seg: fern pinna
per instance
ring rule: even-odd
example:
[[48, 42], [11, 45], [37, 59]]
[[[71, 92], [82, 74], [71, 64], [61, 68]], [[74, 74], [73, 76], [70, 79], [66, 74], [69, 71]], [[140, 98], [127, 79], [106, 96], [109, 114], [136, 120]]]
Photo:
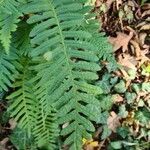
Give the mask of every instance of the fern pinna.
[[11, 40], [11, 32], [17, 31], [16, 30], [17, 26], [16, 24], [21, 20], [18, 18], [22, 16], [21, 10], [20, 12], [19, 8], [21, 5], [21, 0], [19, 3], [19, 0], [18, 1], [12, 0], [1, 0], [0, 3], [0, 40], [4, 47], [7, 54], [8, 54], [10, 46]]
[[[16, 26], [19, 18], [22, 22], [18, 24], [18, 28], [15, 33], [11, 33], [14, 29], [10, 26], [0, 23], [1, 43], [2, 43], [0, 51], [2, 54], [0, 61], [0, 90], [7, 90], [10, 86], [14, 92], [7, 97], [12, 101], [8, 110], [18, 123], [18, 127], [26, 130], [29, 136], [35, 137], [35, 142], [38, 147], [45, 147], [53, 150], [57, 149], [58, 142], [60, 137], [65, 138], [63, 145], [68, 145], [71, 150], [82, 150], [82, 138], [91, 139], [95, 129], [93, 123], [98, 123], [101, 111], [100, 102], [97, 97], [104, 92], [102, 90], [99, 86], [95, 85], [95, 81], [99, 79], [97, 72], [101, 69], [99, 60], [100, 56], [98, 47], [93, 40], [93, 34], [91, 34], [90, 23], [94, 20], [88, 14], [90, 10], [88, 6], [84, 6], [85, 0], [13, 0], [13, 4], [11, 0], [6, 0], [8, 4], [4, 7], [2, 1], [0, 8], [0, 12], [5, 11], [11, 14], [14, 18], [11, 23]], [[9, 33], [2, 32], [4, 28], [8, 28]], [[7, 25], [7, 18], [2, 18], [4, 23], [5, 21]], [[107, 39], [99, 36], [102, 40], [106, 41]], [[12, 36], [12, 41], [10, 45], [10, 36]], [[27, 27], [27, 33], [23, 27]], [[4, 39], [6, 39], [7, 43], [3, 43]], [[10, 6], [8, 11], [6, 6]], [[9, 34], [9, 38], [4, 37]], [[89, 29], [85, 28], [86, 25]], [[13, 57], [14, 54], [17, 58]], [[13, 48], [11, 50], [11, 44]], [[5, 50], [7, 54], [3, 51]], [[13, 60], [17, 62], [16, 64]]]

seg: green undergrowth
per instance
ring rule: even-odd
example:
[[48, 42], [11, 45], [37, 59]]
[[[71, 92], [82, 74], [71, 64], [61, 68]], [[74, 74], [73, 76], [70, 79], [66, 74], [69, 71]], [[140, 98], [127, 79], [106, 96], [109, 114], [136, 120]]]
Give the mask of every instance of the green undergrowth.
[[[1, 119], [0, 125], [5, 126], [11, 117], [17, 124], [9, 136], [9, 139], [16, 149], [20, 150], [24, 150], [28, 149], [33, 150], [39, 149], [50, 150], [60, 149], [81, 150], [83, 146], [82, 139], [91, 140], [98, 126], [102, 126], [102, 132], [99, 141], [108, 139], [113, 133], [108, 126], [107, 120], [112, 110], [117, 111], [117, 114], [125, 124], [118, 128], [115, 134], [119, 135], [118, 141], [109, 141], [109, 149], [134, 148], [143, 144], [142, 140], [150, 135], [147, 131], [147, 124], [150, 116], [145, 103], [141, 98], [140, 106], [136, 106], [134, 119], [141, 123], [142, 127], [140, 133], [145, 134], [138, 137], [141, 141], [140, 143], [136, 141], [129, 130], [128, 126], [125, 119], [128, 116], [129, 110], [133, 108], [135, 98], [139, 90], [149, 91], [149, 83], [144, 83], [140, 85], [134, 84], [132, 90], [128, 91], [125, 87], [125, 81], [112, 74], [120, 67], [116, 61], [112, 51], [112, 47], [108, 42], [106, 35], [99, 30], [99, 22], [95, 19], [96, 15], [92, 13], [92, 7], [86, 4], [86, 0], [1, 0], [0, 3], [0, 91], [0, 103], [5, 103], [6, 107], [0, 115]], [[122, 94], [123, 98], [126, 97], [127, 102], [115, 104], [113, 100], [115, 94]], [[3, 134], [0, 138], [3, 139]]]

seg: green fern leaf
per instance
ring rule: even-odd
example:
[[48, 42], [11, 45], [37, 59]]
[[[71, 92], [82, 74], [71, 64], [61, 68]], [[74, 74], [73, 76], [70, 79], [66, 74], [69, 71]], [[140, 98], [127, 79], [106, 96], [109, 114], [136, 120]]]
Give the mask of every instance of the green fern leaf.
[[[58, 110], [59, 110], [57, 114], [58, 118], [58, 123], [61, 125], [68, 122], [68, 126], [61, 131], [62, 136], [67, 136], [64, 144], [70, 145], [70, 150], [80, 150], [82, 146], [82, 138], [91, 138], [91, 133], [95, 130], [93, 125], [91, 121], [98, 121], [97, 114], [92, 112], [89, 106], [96, 107], [97, 113], [100, 113], [100, 104], [96, 96], [102, 93], [100, 87], [93, 85], [94, 81], [98, 79], [97, 71], [101, 69], [98, 64], [99, 59], [95, 53], [97, 49], [90, 41], [91, 35], [89, 32], [84, 31], [80, 29], [80, 27], [84, 21], [84, 15], [81, 13], [77, 13], [82, 10], [83, 5], [73, 0], [41, 0], [37, 1], [35, 0], [31, 0], [31, 2], [26, 5], [22, 8], [26, 14], [32, 14], [28, 20], [28, 23], [35, 24], [35, 26], [30, 34], [32, 46], [34, 47], [31, 53], [31, 57], [42, 56], [47, 59], [33, 68], [37, 71], [37, 76], [34, 80], [38, 82], [35, 87], [37, 98], [41, 102], [42, 106], [46, 112], [48, 111], [50, 106], [52, 106]], [[42, 128], [37, 130], [42, 134]]]
[[36, 99], [33, 93], [34, 93], [33, 89], [32, 88], [33, 86], [30, 81], [31, 73], [28, 69], [29, 64], [29, 60], [25, 59], [22, 60], [22, 65], [23, 65], [16, 81], [13, 85], [14, 88], [16, 89], [18, 89], [6, 98], [12, 100], [12, 104], [9, 106], [8, 111], [12, 112], [11, 113], [11, 117], [14, 117], [17, 122], [18, 122], [18, 126], [23, 129], [27, 129], [30, 136], [31, 134], [32, 128], [34, 125], [35, 124], [36, 112], [37, 111], [36, 106], [37, 104]]
[[18, 74], [17, 67], [18, 56], [17, 55], [15, 51], [16, 51], [16, 49], [11, 47], [11, 49], [10, 47], [11, 51], [9, 55], [6, 55], [4, 50], [1, 44], [0, 45], [0, 93], [2, 90], [7, 91], [8, 91], [8, 87], [12, 87], [12, 82], [14, 81]]
[[9, 51], [11, 40], [12, 35], [10, 34], [15, 31], [16, 31], [17, 25], [17, 24], [20, 20], [19, 17], [23, 15], [22, 14], [19, 10], [19, 5], [20, 3], [16, 0], [2, 0], [0, 3], [0, 17], [1, 15], [0, 20], [0, 40], [3, 46], [4, 47], [7, 54], [9, 53]]
[[30, 53], [32, 48], [31, 45], [30, 41], [29, 34], [32, 28], [33, 27], [29, 25], [24, 22], [20, 22], [18, 25], [18, 27], [16, 31], [13, 35], [13, 37], [12, 42], [17, 49], [19, 54], [19, 55], [24, 56], [29, 56], [29, 52]]
[[12, 100], [12, 102], [8, 109], [11, 113], [11, 117], [14, 117], [15, 119], [18, 123], [18, 125], [21, 129], [25, 129], [27, 131], [29, 138], [32, 134], [34, 136], [37, 146], [41, 148], [46, 145], [48, 145], [47, 149], [51, 150], [55, 149], [56, 144], [56, 139], [58, 135], [59, 131], [58, 129], [58, 125], [55, 120], [56, 120], [56, 112], [54, 109], [47, 106], [46, 110], [43, 102], [42, 104], [42, 101], [37, 101], [37, 99], [34, 93], [34, 90], [33, 85], [31, 79], [34, 75], [29, 68], [30, 64], [31, 66], [29, 58], [22, 58], [21, 61], [22, 66], [20, 70], [20, 73], [13, 86], [16, 89], [18, 89], [9, 96], [6, 98]]
[[98, 49], [97, 53], [99, 57], [102, 61], [106, 61], [108, 62], [107, 67], [109, 72], [114, 71], [119, 67], [116, 60], [115, 59], [115, 58], [112, 51], [112, 46], [109, 42], [108, 44], [108, 40], [103, 33], [99, 33], [101, 34], [94, 34], [93, 39], [92, 37], [91, 42], [95, 44], [96, 45]]
[[59, 130], [58, 125], [56, 121], [57, 117], [56, 119], [56, 110], [54, 108], [50, 107], [48, 108], [50, 109], [45, 111], [42, 103], [39, 103], [35, 126], [35, 128], [33, 130], [33, 134], [35, 138], [36, 144], [37, 142], [38, 147], [43, 148], [50, 150], [52, 150], [56, 149], [56, 141], [59, 134]]

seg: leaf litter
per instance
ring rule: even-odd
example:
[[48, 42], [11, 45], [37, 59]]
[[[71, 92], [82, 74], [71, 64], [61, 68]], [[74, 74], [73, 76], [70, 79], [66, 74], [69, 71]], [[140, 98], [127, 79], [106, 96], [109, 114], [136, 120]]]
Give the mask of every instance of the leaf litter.
[[[120, 149], [133, 147], [138, 150], [142, 149], [147, 150], [150, 148], [150, 91], [148, 90], [150, 87], [150, 16], [150, 4], [148, 1], [123, 0], [96, 0], [95, 5], [95, 11], [97, 14], [97, 19], [99, 19], [101, 23], [101, 31], [105, 32], [109, 38], [109, 42], [113, 45], [113, 51], [116, 57], [117, 62], [121, 67], [116, 71], [113, 74], [119, 78], [118, 84], [120, 84], [115, 91], [112, 87], [111, 93], [113, 102], [112, 110], [109, 110], [109, 114], [107, 120], [107, 127], [113, 132], [105, 139], [95, 138], [95, 140], [99, 139], [99, 148], [92, 148], [96, 150], [115, 149]], [[96, 131], [97, 135], [96, 137], [102, 135], [102, 128], [106, 125], [100, 124]], [[126, 90], [119, 89], [120, 85], [123, 89], [123, 86], [119, 83], [125, 83], [124, 88]], [[126, 137], [125, 142], [122, 138], [124, 138]], [[122, 137], [121, 139], [118, 136], [118, 135]], [[118, 91], [123, 91], [121, 93]]]

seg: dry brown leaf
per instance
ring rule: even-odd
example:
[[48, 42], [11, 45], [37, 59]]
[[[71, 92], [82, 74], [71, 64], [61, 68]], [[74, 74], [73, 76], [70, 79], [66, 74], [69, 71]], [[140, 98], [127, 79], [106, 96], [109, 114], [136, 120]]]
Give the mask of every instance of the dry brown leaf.
[[128, 88], [131, 84], [132, 80], [130, 79], [128, 78], [130, 77], [126, 78], [126, 81], [125, 86], [127, 90]]
[[1, 141], [0, 142], [1, 145], [6, 145], [6, 144], [9, 140], [9, 138], [5, 138]]
[[96, 150], [94, 149], [98, 147], [98, 142], [96, 141], [93, 142], [84, 146], [84, 149], [87, 150]]
[[110, 8], [112, 4], [115, 0], [107, 0], [106, 3], [107, 9], [111, 9]]
[[[137, 103], [140, 99], [142, 97], [148, 94], [146, 93], [148, 92], [143, 91], [139, 91], [137, 94], [136, 102], [137, 100]], [[144, 98], [144, 100], [145, 100], [145, 99]]]
[[123, 2], [121, 1], [123, 0], [116, 0], [116, 7], [118, 11]]
[[111, 113], [110, 111], [110, 115], [107, 120], [107, 124], [109, 129], [110, 129], [114, 132], [116, 132], [116, 129], [119, 125], [120, 127], [120, 118], [113, 110]]
[[128, 51], [128, 44], [129, 42], [133, 36], [133, 32], [129, 32], [131, 33], [128, 35], [124, 33], [120, 32], [119, 33], [118, 31], [117, 36], [116, 38], [112, 37], [109, 38], [109, 42], [113, 45], [113, 50], [114, 52], [120, 48], [122, 47], [122, 51], [125, 52], [127, 49]]
[[102, 1], [100, 0], [96, 0], [95, 6], [98, 7], [100, 7], [102, 5]]
[[133, 10], [135, 10], [135, 7], [138, 7], [138, 5], [135, 1], [131, 0], [128, 1], [128, 6], [132, 7]]
[[118, 62], [122, 67], [120, 70], [122, 74], [122, 75], [127, 82], [126, 83], [126, 87], [128, 87], [131, 81], [130, 79], [129, 81], [130, 76], [129, 78], [128, 70], [131, 69], [135, 71], [137, 71], [137, 68], [138, 62], [136, 58], [128, 54], [124, 54], [126, 53], [122, 54], [121, 56], [121, 53], [118, 57]]
[[130, 26], [126, 26], [125, 25], [124, 30], [129, 32], [133, 32], [134, 36], [138, 36], [137, 32], [132, 28]]
[[137, 58], [138, 57], [141, 56], [141, 50], [139, 44], [140, 43], [138, 43], [134, 40], [130, 40], [130, 43], [133, 45], [135, 54]]
[[134, 110], [131, 111], [130, 112], [129, 110], [128, 115], [125, 119], [124, 121], [123, 119], [122, 125], [132, 125], [133, 124], [135, 119], [134, 118], [134, 114], [135, 116]]
[[145, 42], [145, 39], [147, 35], [147, 33], [142, 32], [140, 33], [139, 34], [139, 41], [141, 46], [143, 46]]
[[87, 150], [93, 150], [99, 146], [99, 145], [98, 141], [94, 141], [93, 139], [91, 140], [87, 140], [83, 138], [82, 141], [84, 145], [84, 149]]
[[10, 127], [10, 129], [14, 129], [15, 128], [17, 124], [15, 120], [14, 119], [10, 119], [9, 121]]
[[149, 15], [150, 15], [150, 10], [147, 10], [143, 12], [142, 17]]
[[9, 138], [7, 137], [5, 138], [1, 141], [0, 142], [0, 150], [8, 150], [6, 148], [7, 142], [8, 144]]
[[107, 6], [107, 10], [111, 7], [112, 3], [116, 0], [108, 0], [104, 3], [103, 0], [96, 0], [95, 6], [98, 7], [99, 7], [103, 4], [104, 4]]
[[148, 22], [144, 21], [140, 23], [135, 27], [138, 28], [143, 26]]
[[146, 24], [144, 25], [139, 29], [142, 30], [150, 30], [150, 24]]
[[123, 96], [122, 98], [119, 94], [116, 94], [112, 95], [113, 102], [116, 103], [123, 102]]
[[127, 79], [128, 80], [129, 79], [129, 75], [128, 74], [125, 70], [121, 69], [120, 70], [122, 74], [121, 78], [123, 76], [125, 80]]
[[93, 136], [94, 139], [99, 139], [100, 134], [102, 131], [102, 127], [100, 126], [96, 131]]
[[146, 55], [148, 50], [144, 50], [146, 51], [141, 51], [141, 56], [137, 58], [138, 62], [138, 67], [139, 67], [145, 62], [150, 60]]
[[142, 10], [145, 10], [150, 9], [150, 3], [146, 3], [142, 6]]
[[145, 55], [149, 53], [150, 51], [150, 45], [148, 45], [144, 44], [143, 47], [143, 52]]
[[150, 94], [149, 94], [143, 99], [148, 102], [149, 102], [150, 105]]
[[118, 59], [119, 63], [120, 64], [126, 68], [124, 69], [128, 69], [126, 70], [130, 69], [137, 70], [136, 65], [137, 65], [137, 61], [135, 57], [131, 56], [128, 54], [122, 54], [124, 55], [119, 55], [118, 57], [119, 61]]
[[[105, 147], [105, 143], [106, 139], [105, 139], [99, 143], [99, 145], [98, 150], [102, 150], [105, 149], [102, 147]], [[103, 148], [104, 149], [102, 149], [102, 148]]]

